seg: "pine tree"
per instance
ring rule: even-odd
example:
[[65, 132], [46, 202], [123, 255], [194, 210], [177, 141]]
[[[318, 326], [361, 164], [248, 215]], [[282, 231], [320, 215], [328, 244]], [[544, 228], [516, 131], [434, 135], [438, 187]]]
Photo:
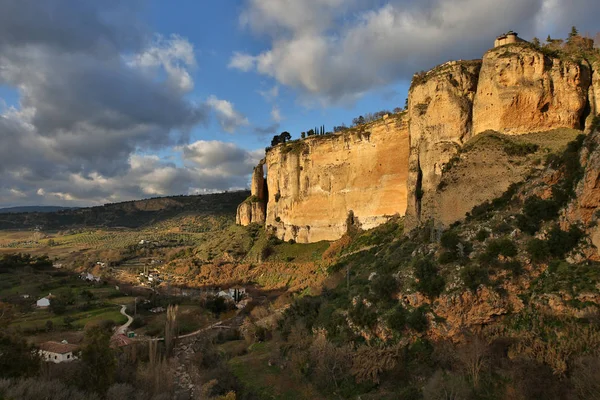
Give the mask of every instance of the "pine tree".
[[569, 34], [569, 38], [573, 38], [574, 37], [579, 36], [579, 33], [576, 27], [574, 26], [572, 26], [571, 31]]

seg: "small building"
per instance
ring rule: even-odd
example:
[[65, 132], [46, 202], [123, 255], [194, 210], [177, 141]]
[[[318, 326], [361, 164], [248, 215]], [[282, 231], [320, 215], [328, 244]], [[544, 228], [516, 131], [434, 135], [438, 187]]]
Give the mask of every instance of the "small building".
[[81, 279], [89, 282], [94, 282], [98, 283], [101, 281], [100, 277], [95, 276], [92, 274], [88, 272], [85, 272], [80, 275], [80, 277]]
[[39, 308], [46, 308], [50, 306], [50, 296], [46, 296], [48, 297], [44, 297], [38, 300], [37, 299], [36, 306]]
[[517, 43], [521, 42], [525, 42], [524, 40], [518, 37], [518, 33], [515, 32], [511, 30], [497, 37], [494, 44], [494, 47], [497, 47], [509, 44]]
[[39, 346], [41, 355], [44, 361], [56, 363], [69, 362], [77, 359], [76, 354], [79, 349], [79, 346], [71, 344], [64, 342], [63, 343], [50, 341], [43, 343]]

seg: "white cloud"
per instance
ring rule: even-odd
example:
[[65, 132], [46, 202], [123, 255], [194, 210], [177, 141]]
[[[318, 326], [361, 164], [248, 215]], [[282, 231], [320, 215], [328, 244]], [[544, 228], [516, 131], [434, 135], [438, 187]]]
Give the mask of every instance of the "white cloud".
[[271, 88], [271, 89], [263, 91], [259, 90], [258, 92], [265, 100], [270, 101], [274, 101], [279, 95], [279, 87], [280, 86], [276, 85]]
[[510, 29], [518, 30], [525, 38], [544, 35], [559, 30], [564, 37], [572, 24], [579, 26], [581, 31], [594, 28], [594, 16], [600, 14], [600, 3], [596, 0], [539, 0], [436, 0], [421, 2], [402, 0], [375, 1], [367, 0], [249, 0], [241, 16], [242, 26], [271, 39], [269, 48], [257, 54], [234, 54], [230, 65], [246, 71], [252, 70], [275, 79], [278, 83], [297, 89], [306, 96], [326, 101], [353, 100], [367, 91], [400, 80], [409, 80], [416, 71], [429, 68], [451, 59], [478, 58], [491, 46], [496, 36]]
[[132, 66], [142, 69], [154, 72], [161, 68], [163, 68], [167, 75], [169, 84], [185, 93], [194, 89], [194, 82], [188, 70], [188, 69], [196, 67], [196, 62], [193, 45], [188, 40], [177, 35], [172, 35], [167, 40], [161, 35], [156, 35], [154, 43], [143, 51], [134, 56], [128, 63]]
[[271, 113], [271, 117], [274, 123], [280, 123], [282, 119], [282, 116], [280, 110], [277, 106], [273, 106]]
[[223, 130], [229, 133], [233, 133], [239, 128], [243, 126], [249, 125], [249, 121], [244, 115], [236, 111], [232, 103], [226, 100], [222, 100], [211, 94], [205, 103], [215, 112], [218, 121]]
[[235, 52], [234, 53], [227, 67], [234, 69], [238, 69], [245, 72], [249, 71], [255, 67], [256, 59], [255, 57], [245, 53]]

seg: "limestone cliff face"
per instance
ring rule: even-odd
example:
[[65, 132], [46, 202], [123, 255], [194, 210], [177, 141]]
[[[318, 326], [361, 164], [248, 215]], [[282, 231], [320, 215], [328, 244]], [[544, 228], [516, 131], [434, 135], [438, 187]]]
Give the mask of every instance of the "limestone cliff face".
[[409, 93], [410, 148], [408, 184], [408, 199], [405, 226], [409, 229], [416, 227], [419, 223], [432, 217], [432, 212], [436, 209], [435, 205], [436, 197], [435, 192], [441, 178], [443, 167], [457, 152], [464, 142], [471, 138], [472, 112], [472, 104], [476, 91], [480, 65], [479, 61], [447, 63], [422, 76], [416, 77]]
[[582, 149], [581, 163], [584, 168], [584, 174], [582, 178], [579, 182], [576, 189], [576, 197], [568, 207], [565, 214], [565, 221], [569, 224], [578, 224], [586, 230], [593, 244], [598, 250], [598, 254], [592, 258], [600, 259], [600, 223], [598, 211], [600, 210], [600, 150], [600, 131], [595, 131], [586, 140], [586, 146]]
[[236, 218], [236, 223], [240, 225], [246, 226], [252, 223], [264, 224], [266, 219], [266, 202], [268, 195], [266, 181], [264, 177], [264, 166], [265, 160], [262, 160], [255, 168], [252, 176], [251, 187], [251, 196], [238, 206]]
[[365, 229], [370, 229], [387, 221], [390, 216], [397, 214], [403, 215], [406, 209], [406, 188], [408, 157], [408, 128], [406, 119], [401, 115], [393, 115], [381, 120], [337, 134], [313, 137], [279, 146], [269, 150], [266, 157], [268, 195], [266, 225], [278, 237], [283, 240], [293, 239], [298, 242], [305, 243], [338, 239], [346, 232], [349, 211], [355, 216], [353, 222]]
[[543, 131], [562, 127], [566, 128], [583, 129], [588, 112], [588, 91], [591, 80], [591, 70], [585, 63], [579, 64], [564, 58], [550, 58], [526, 43], [498, 47], [486, 53], [484, 57], [473, 108], [473, 133], [477, 134], [488, 130], [492, 130], [507, 134], [519, 134]]

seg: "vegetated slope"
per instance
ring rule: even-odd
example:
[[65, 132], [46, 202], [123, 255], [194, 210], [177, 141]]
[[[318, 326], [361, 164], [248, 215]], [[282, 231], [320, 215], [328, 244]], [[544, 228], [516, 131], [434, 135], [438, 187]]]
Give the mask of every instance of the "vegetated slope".
[[557, 129], [552, 131], [527, 134], [518, 136], [506, 135], [491, 131], [476, 136], [467, 142], [461, 149], [444, 167], [434, 196], [435, 202], [429, 206], [431, 218], [445, 227], [463, 218], [471, 209], [487, 200], [498, 197], [504, 193], [510, 185], [522, 181], [534, 171], [544, 169], [543, 160], [550, 154], [563, 151], [567, 144], [576, 138], [582, 132], [572, 129]]
[[[524, 181], [512, 185], [501, 197], [474, 207], [466, 220], [442, 232], [429, 223], [403, 237], [401, 221], [393, 221], [370, 231], [351, 234], [340, 240], [337, 264], [330, 268], [334, 284], [320, 295], [300, 297], [285, 313], [277, 329], [282, 339], [273, 345], [283, 350], [269, 361], [291, 371], [300, 367], [300, 375], [327, 393], [343, 397], [434, 399], [451, 392], [464, 399], [597, 398], [600, 360], [600, 325], [597, 317], [600, 312], [600, 265], [596, 261], [598, 254], [589, 237], [597, 222], [580, 226], [564, 212], [581, 204], [583, 177], [598, 176], [598, 165], [591, 162], [599, 150], [600, 134], [596, 133], [587, 138], [580, 136], [561, 152], [549, 156]], [[324, 377], [334, 366], [336, 373]]]
[[183, 214], [226, 216], [234, 221], [237, 205], [248, 196], [249, 191], [237, 191], [214, 194], [190, 196], [175, 196], [111, 204], [95, 207], [67, 210], [49, 213], [32, 213], [4, 214], [0, 215], [0, 229], [23, 229], [39, 227], [45, 230], [54, 230], [87, 227], [116, 227], [137, 228], [167, 220]]
[[43, 213], [54, 212], [73, 209], [78, 207], [71, 207], [49, 206], [19, 206], [15, 207], [0, 208], [0, 214], [13, 213], [28, 213], [32, 212]]

